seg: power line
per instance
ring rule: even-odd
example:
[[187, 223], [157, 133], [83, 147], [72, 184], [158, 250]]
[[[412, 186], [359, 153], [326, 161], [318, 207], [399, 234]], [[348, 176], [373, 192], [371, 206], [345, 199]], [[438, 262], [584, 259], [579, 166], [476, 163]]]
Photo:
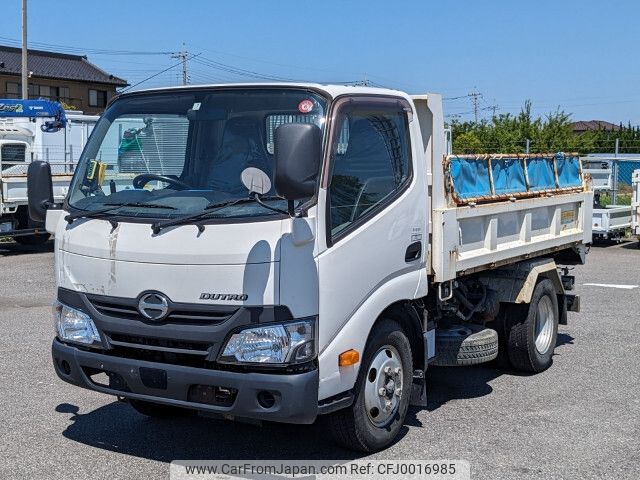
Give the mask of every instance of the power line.
[[[135, 87], [172, 69], [184, 63], [181, 61], [154, 74], [122, 90], [121, 93], [123, 93]], [[185, 60], [191, 60], [195, 58], [201, 54], [195, 54]]]
[[206, 57], [201, 57], [195, 62], [207, 67], [233, 74], [239, 76], [265, 80], [280, 81], [286, 82], [287, 81], [298, 81], [298, 80], [290, 78], [273, 75], [245, 69], [226, 64]]
[[[38, 48], [51, 49], [64, 53], [81, 54], [104, 55], [167, 55], [173, 53], [168, 51], [140, 51], [124, 50], [98, 49], [86, 47], [78, 47], [56, 44], [47, 43], [43, 42], [31, 41], [30, 46]], [[0, 36], [0, 41], [10, 44], [9, 46], [18, 46], [22, 43], [20, 40], [14, 39], [8, 37]]]

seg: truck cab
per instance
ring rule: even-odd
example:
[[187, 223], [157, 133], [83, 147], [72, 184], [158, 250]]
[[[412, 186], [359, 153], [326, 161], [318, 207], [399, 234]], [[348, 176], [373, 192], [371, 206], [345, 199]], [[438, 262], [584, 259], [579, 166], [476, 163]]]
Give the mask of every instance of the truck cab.
[[[119, 96], [104, 112], [85, 148], [63, 205], [53, 205], [47, 163], [34, 162], [29, 173], [30, 213], [55, 234], [55, 265], [58, 288], [54, 311], [56, 334], [51, 350], [57, 376], [70, 383], [125, 399], [143, 414], [171, 417], [192, 410], [225, 416], [295, 423], [313, 423], [318, 415], [327, 415], [338, 442], [364, 452], [384, 448], [397, 436], [410, 402], [424, 400], [424, 377], [428, 364], [437, 358], [436, 326], [443, 326], [442, 344], [460, 365], [492, 360], [498, 355], [498, 333], [486, 323], [496, 321], [501, 303], [525, 305], [545, 297], [543, 312], [528, 319], [529, 309], [513, 311], [514, 325], [539, 329], [547, 344], [535, 351], [535, 339], [519, 348], [534, 348], [531, 359], [519, 350], [513, 361], [524, 369], [539, 371], [550, 366], [558, 323], [575, 302], [562, 285], [571, 283], [555, 270], [554, 254], [581, 249], [590, 201], [581, 179], [572, 188], [559, 188], [557, 200], [536, 192], [519, 199], [497, 199], [502, 207], [457, 206], [446, 200], [444, 123], [440, 95], [413, 97], [395, 90], [311, 84], [197, 86], [136, 92]], [[482, 356], [458, 356], [463, 343], [491, 337]], [[490, 293], [491, 271], [498, 269], [503, 293]], [[514, 222], [522, 222], [517, 238], [501, 236], [502, 227], [515, 228]], [[449, 321], [468, 322], [464, 335]], [[483, 234], [482, 246], [466, 241]]]

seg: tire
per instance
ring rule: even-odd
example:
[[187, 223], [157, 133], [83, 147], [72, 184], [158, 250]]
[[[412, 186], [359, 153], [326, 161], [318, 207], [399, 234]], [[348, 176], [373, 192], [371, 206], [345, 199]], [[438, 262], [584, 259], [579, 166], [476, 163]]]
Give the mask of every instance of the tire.
[[501, 304], [499, 314], [495, 320], [487, 325], [495, 329], [498, 334], [498, 354], [494, 362], [494, 366], [498, 368], [507, 370], [512, 367], [509, 357], [508, 350], [508, 337], [512, 319], [521, 318], [527, 315], [528, 310], [527, 305], [505, 303]]
[[50, 238], [50, 234], [41, 234], [27, 235], [14, 237], [14, 241], [21, 245], [34, 246], [41, 245], [47, 242]]
[[548, 279], [542, 279], [536, 286], [533, 292], [530, 304], [526, 314], [508, 319], [509, 325], [507, 340], [507, 349], [510, 362], [515, 369], [532, 373], [538, 373], [548, 368], [551, 364], [557, 339], [559, 316], [557, 295], [553, 283]]
[[[353, 403], [350, 407], [328, 415], [327, 422], [332, 435], [337, 443], [351, 450], [369, 453], [378, 451], [390, 445], [396, 438], [404, 422], [411, 397], [413, 370], [412, 354], [409, 341], [399, 324], [393, 320], [383, 319], [376, 327], [369, 339], [365, 350], [354, 390], [355, 395]], [[388, 402], [392, 403], [388, 411], [383, 408], [378, 408], [376, 401], [382, 406]], [[395, 388], [400, 379], [400, 392]], [[380, 389], [387, 390], [381, 395]], [[394, 368], [401, 368], [400, 373]]]
[[497, 357], [499, 348], [498, 343], [498, 334], [495, 330], [472, 324], [465, 325], [455, 325], [445, 329], [436, 329], [436, 355], [432, 364], [438, 366], [465, 366], [474, 365], [491, 361]]
[[190, 410], [173, 406], [139, 400], [129, 399], [129, 404], [139, 413], [146, 416], [154, 418], [165, 419], [176, 418], [188, 416], [194, 413]]

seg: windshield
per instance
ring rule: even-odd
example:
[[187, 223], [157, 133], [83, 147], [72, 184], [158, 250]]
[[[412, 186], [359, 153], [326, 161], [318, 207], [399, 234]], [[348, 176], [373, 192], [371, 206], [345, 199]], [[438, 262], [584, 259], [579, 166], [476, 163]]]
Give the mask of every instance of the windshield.
[[[201, 212], [207, 205], [248, 198], [249, 194], [241, 179], [242, 172], [251, 166], [262, 171], [271, 179], [271, 190], [263, 194], [266, 204], [286, 210], [286, 201], [274, 197], [273, 176], [274, 169], [273, 142], [275, 128], [286, 123], [312, 123], [324, 130], [327, 103], [323, 97], [304, 89], [265, 88], [257, 89], [195, 90], [134, 95], [115, 101], [101, 117], [82, 155], [69, 195], [69, 205], [79, 210], [94, 211], [120, 204], [124, 205], [109, 210], [109, 214], [121, 217], [174, 218]], [[240, 202], [215, 211], [213, 218], [279, 215], [255, 202]], [[143, 204], [154, 204], [149, 209]]]

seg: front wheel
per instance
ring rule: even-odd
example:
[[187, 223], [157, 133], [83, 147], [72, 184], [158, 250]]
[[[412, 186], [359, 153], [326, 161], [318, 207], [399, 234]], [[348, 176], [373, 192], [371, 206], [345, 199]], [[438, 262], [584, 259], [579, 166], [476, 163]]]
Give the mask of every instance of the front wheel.
[[391, 444], [398, 434], [404, 422], [409, 404], [413, 370], [412, 355], [409, 341], [398, 323], [392, 320], [385, 319], [374, 330], [366, 348], [355, 388], [355, 398], [351, 407], [331, 414], [328, 419], [330, 428], [336, 442], [349, 449], [365, 452], [372, 452], [380, 450]]

